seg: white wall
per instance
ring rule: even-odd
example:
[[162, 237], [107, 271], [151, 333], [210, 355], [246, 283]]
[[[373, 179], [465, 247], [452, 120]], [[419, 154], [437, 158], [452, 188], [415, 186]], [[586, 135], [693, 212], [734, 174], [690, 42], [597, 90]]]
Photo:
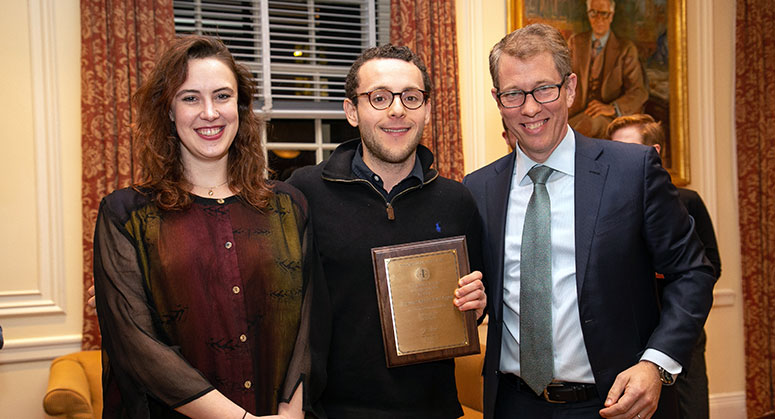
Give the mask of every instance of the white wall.
[[706, 324], [708, 343], [706, 352], [710, 385], [712, 419], [745, 418], [745, 376], [742, 302], [742, 281], [737, 184], [737, 160], [734, 118], [735, 36], [735, 2], [724, 0], [693, 0], [687, 2], [687, 18], [689, 54], [689, 90], [692, 187], [700, 192], [707, 205], [715, 226], [722, 262], [722, 275], [716, 286], [714, 306]]
[[490, 93], [492, 83], [489, 73], [488, 57], [491, 48], [507, 33], [506, 2], [502, 0], [456, 0], [456, 11], [458, 46], [461, 113], [461, 127], [465, 157], [465, 171], [469, 173], [493, 161], [507, 153], [508, 149], [501, 136], [502, 128], [501, 121], [496, 104]]
[[3, 151], [0, 156], [0, 186], [3, 198], [0, 204], [0, 264], [3, 268], [0, 283], [0, 323], [3, 327], [5, 346], [0, 352], [0, 409], [4, 417], [45, 418], [41, 404], [47, 381], [50, 360], [59, 355], [79, 350], [81, 323], [81, 275], [80, 108], [80, 29], [79, 2], [75, 0], [0, 0], [0, 48], [5, 58], [0, 70], [0, 90], [4, 98], [0, 105], [0, 126], [4, 126]]
[[[708, 336], [707, 359], [711, 398], [711, 414], [713, 419], [745, 418], [743, 328], [742, 317], [740, 251], [737, 203], [736, 158], [734, 135], [734, 43], [735, 5], [729, 0], [686, 0], [689, 95], [690, 187], [700, 193], [708, 207], [716, 230], [723, 266], [723, 274], [715, 289], [715, 302], [706, 326]], [[507, 33], [506, 0], [457, 0], [458, 47], [460, 67], [461, 115], [466, 171], [470, 172], [493, 161], [508, 152], [500, 134], [502, 130], [497, 109], [490, 93], [491, 81], [486, 61], [490, 48]]]

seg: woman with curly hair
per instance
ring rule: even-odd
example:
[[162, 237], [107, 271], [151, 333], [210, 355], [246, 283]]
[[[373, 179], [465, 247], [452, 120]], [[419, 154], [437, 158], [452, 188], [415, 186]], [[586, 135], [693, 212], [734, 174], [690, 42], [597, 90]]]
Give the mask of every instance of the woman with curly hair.
[[236, 63], [223, 43], [203, 36], [178, 38], [162, 57], [134, 98], [137, 107], [136, 140], [142, 180], [139, 184], [112, 193], [101, 202], [94, 239], [94, 270], [96, 301], [103, 342], [104, 417], [156, 418], [161, 417], [244, 418], [259, 415], [302, 417], [315, 395], [320, 375], [312, 373], [308, 348], [310, 307], [318, 264], [311, 246], [307, 203], [301, 193], [287, 185], [266, 180], [267, 165], [259, 135], [263, 122], [252, 111], [254, 87], [249, 71]]

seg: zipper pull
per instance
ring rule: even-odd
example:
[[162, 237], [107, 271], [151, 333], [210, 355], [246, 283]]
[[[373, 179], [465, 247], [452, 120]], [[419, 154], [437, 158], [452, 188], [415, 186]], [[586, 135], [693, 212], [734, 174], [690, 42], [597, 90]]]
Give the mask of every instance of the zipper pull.
[[389, 220], [395, 220], [394, 208], [392, 207], [391, 203], [387, 203], [386, 212], [387, 212], [387, 216]]

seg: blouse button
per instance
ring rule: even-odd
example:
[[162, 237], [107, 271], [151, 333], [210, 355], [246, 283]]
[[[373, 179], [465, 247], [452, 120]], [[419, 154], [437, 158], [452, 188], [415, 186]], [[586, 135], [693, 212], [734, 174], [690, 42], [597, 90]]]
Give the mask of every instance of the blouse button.
[[244, 343], [245, 341], [246, 343], [247, 338], [248, 337], [244, 334], [243, 334], [239, 336], [239, 340]]
[[225, 244], [225, 248], [227, 249], [231, 249], [233, 245], [232, 242], [228, 241]]
[[246, 389], [250, 389], [252, 385], [251, 380], [250, 382], [249, 380], [244, 382], [244, 386]]
[[215, 201], [219, 204], [224, 204], [225, 200], [224, 202], [224, 199], [218, 199]]
[[233, 292], [234, 294], [238, 294], [240, 291], [240, 290], [239, 286], [234, 286], [233, 288]]

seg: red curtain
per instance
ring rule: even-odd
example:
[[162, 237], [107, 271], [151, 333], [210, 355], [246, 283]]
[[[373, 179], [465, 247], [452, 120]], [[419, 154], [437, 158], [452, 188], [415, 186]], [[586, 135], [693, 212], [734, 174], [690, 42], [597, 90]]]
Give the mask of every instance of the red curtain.
[[749, 417], [757, 417], [768, 411], [775, 410], [775, 134], [772, 128], [775, 114], [775, 11], [770, 0], [738, 0], [736, 22], [736, 127], [742, 267], [746, 371], [746, 388], [747, 410]]
[[460, 121], [460, 113], [458, 83], [458, 60], [456, 38], [455, 0], [391, 0], [391, 43], [398, 45], [405, 45], [421, 56], [428, 69], [433, 86], [430, 102], [433, 114], [430, 126], [425, 127], [422, 143], [433, 151], [435, 158], [435, 166], [442, 176], [461, 181], [465, 173]]
[[[133, 160], [131, 127], [134, 111], [130, 100], [143, 78], [154, 67], [156, 55], [174, 38], [174, 20], [172, 0], [81, 0], [81, 49], [82, 175], [83, 267], [84, 300], [87, 296], [86, 289], [92, 285], [92, 257], [93, 233], [100, 200], [115, 189], [126, 187], [132, 183], [137, 169]], [[99, 349], [101, 342], [99, 329], [94, 309], [85, 305], [84, 315], [82, 349]]]

